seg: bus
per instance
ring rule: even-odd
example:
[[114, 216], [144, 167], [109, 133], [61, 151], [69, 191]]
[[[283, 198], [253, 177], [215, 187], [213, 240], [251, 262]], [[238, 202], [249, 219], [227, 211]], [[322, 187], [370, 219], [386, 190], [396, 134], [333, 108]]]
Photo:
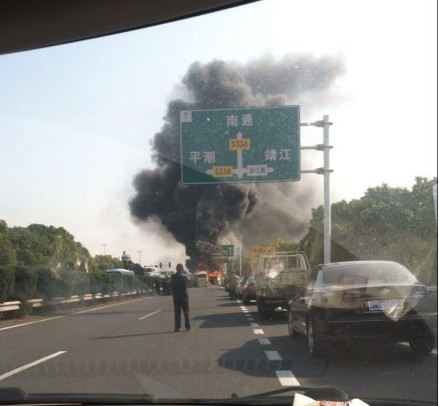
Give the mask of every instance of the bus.
[[134, 271], [123, 269], [109, 269], [105, 271], [105, 272], [110, 275], [125, 275], [130, 276], [128, 275], [134, 276], [136, 276], [135, 275]]
[[115, 291], [119, 293], [127, 293], [133, 291], [136, 285], [136, 277], [134, 271], [123, 269], [114, 269], [109, 269], [104, 272], [110, 277], [111, 291]]

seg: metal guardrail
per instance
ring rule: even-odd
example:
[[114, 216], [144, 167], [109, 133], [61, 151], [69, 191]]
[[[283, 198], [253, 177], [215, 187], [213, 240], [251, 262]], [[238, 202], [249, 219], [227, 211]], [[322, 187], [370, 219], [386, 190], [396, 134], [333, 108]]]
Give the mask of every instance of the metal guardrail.
[[32, 308], [33, 309], [38, 308], [42, 308], [43, 306], [43, 299], [30, 299], [32, 300], [28, 300], [27, 302]]
[[15, 316], [18, 316], [20, 311], [21, 307], [20, 308], [21, 302], [19, 301], [10, 301], [8, 302], [0, 303], [0, 319], [2, 315], [2, 313], [11, 312], [15, 312]]
[[6, 311], [19, 310], [21, 302], [19, 301], [12, 301], [8, 302], [5, 302], [0, 304], [0, 311]]
[[[110, 294], [104, 294], [100, 293], [94, 294], [89, 293], [82, 296], [74, 295], [69, 298], [56, 297], [49, 301], [45, 301], [39, 298], [28, 300], [26, 303], [33, 309], [41, 309], [50, 306], [55, 306], [58, 311], [61, 306], [78, 304], [83, 303], [90, 303], [91, 301], [102, 302], [114, 299], [121, 299], [125, 297], [131, 297], [140, 294], [146, 294], [147, 291], [140, 292], [138, 291], [131, 291], [133, 292], [122, 293], [114, 292]], [[15, 317], [19, 317], [23, 305], [21, 301], [10, 301], [8, 302], [0, 303], [0, 320], [3, 314], [13, 312], [15, 312]]]

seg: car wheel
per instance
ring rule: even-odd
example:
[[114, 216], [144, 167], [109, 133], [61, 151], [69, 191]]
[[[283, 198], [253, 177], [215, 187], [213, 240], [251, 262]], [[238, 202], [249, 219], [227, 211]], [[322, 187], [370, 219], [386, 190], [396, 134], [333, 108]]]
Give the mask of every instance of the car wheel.
[[294, 325], [295, 321], [293, 320], [293, 316], [291, 311], [289, 311], [288, 314], [288, 331], [289, 335], [291, 338], [295, 338], [297, 337], [297, 333], [294, 329]]
[[425, 333], [424, 334], [420, 333], [410, 339], [409, 343], [412, 353], [417, 356], [422, 357], [428, 356], [434, 348], [434, 338], [431, 334]]
[[308, 324], [307, 329], [307, 339], [308, 349], [312, 357], [316, 357], [316, 358], [324, 356], [326, 353], [326, 344], [319, 336], [315, 331], [314, 321], [313, 323], [312, 319]]

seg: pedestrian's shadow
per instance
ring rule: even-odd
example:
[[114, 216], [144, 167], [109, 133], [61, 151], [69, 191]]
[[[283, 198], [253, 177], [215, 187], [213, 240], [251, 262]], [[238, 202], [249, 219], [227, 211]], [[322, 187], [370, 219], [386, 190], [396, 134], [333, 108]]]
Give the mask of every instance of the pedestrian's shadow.
[[227, 313], [226, 318], [224, 314], [220, 314], [204, 315], [192, 318], [192, 320], [202, 320], [201, 324], [199, 328], [226, 328], [237, 327], [248, 326], [248, 322], [241, 311], [237, 307], [237, 312], [233, 313]]
[[[173, 330], [168, 330], [170, 331], [165, 331], [148, 333], [121, 335], [101, 336], [90, 338], [90, 340], [103, 340], [122, 339], [133, 338], [150, 336], [154, 335], [173, 334], [177, 334], [181, 333], [179, 331], [178, 333]], [[180, 331], [183, 332], [185, 331]]]
[[218, 366], [230, 370], [241, 372], [251, 376], [260, 377], [271, 377], [276, 376], [276, 371], [292, 371], [295, 377], [300, 377], [315, 378], [325, 374], [328, 366], [328, 362], [324, 360], [314, 359], [305, 351], [300, 351], [295, 355], [294, 359], [282, 360], [270, 360], [262, 350], [258, 339], [247, 341], [247, 342], [239, 348], [229, 350], [221, 355], [218, 359]]
[[240, 303], [239, 302], [231, 301], [227, 302], [229, 303], [222, 303], [217, 305], [217, 307], [236, 307], [240, 305]]

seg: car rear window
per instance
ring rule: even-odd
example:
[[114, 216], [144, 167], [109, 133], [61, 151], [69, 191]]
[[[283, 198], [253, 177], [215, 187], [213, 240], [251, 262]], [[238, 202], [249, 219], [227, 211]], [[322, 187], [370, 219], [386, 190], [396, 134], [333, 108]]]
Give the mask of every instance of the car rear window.
[[386, 283], [387, 284], [411, 284], [417, 282], [416, 278], [407, 268], [395, 263], [375, 263], [371, 264], [345, 264], [337, 266], [333, 266], [322, 269], [317, 278], [316, 285], [326, 285], [349, 286], [357, 285], [378, 284]]

